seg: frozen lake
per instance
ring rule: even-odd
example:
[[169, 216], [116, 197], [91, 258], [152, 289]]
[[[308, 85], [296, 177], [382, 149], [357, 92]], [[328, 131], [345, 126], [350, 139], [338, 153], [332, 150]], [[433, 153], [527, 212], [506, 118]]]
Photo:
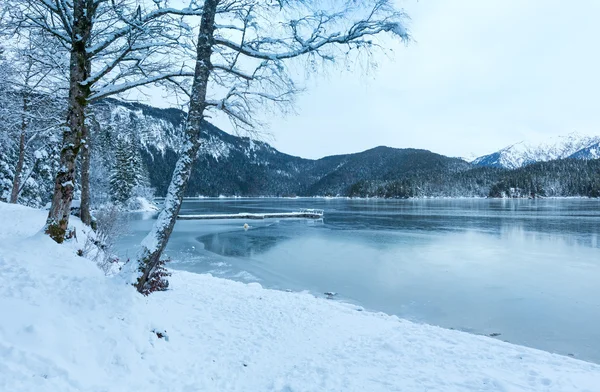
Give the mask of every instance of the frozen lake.
[[[487, 335], [503, 340], [600, 363], [600, 200], [576, 199], [514, 200], [357, 200], [335, 199], [211, 199], [185, 200], [181, 214], [296, 211], [301, 208], [317, 208], [326, 210], [323, 222], [305, 220], [223, 221], [178, 221], [167, 251], [173, 268], [244, 281], [259, 281], [264, 287], [297, 291], [306, 290], [322, 296], [324, 292], [338, 292], [336, 299], [357, 303], [370, 310], [382, 311], [415, 321]], [[136, 247], [152, 225], [153, 215], [133, 214], [129, 223], [131, 233], [119, 241], [118, 248], [122, 256], [135, 256]], [[252, 226], [247, 231], [242, 228], [244, 222]]]

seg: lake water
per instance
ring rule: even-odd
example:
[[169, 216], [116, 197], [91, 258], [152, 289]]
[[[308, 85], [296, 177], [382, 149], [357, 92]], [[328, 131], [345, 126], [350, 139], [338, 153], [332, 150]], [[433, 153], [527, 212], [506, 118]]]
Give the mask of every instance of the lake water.
[[[417, 200], [265, 199], [211, 199], [185, 200], [181, 214], [294, 211], [303, 208], [318, 208], [326, 210], [324, 220], [178, 221], [167, 251], [173, 268], [244, 281], [259, 281], [264, 287], [297, 291], [306, 290], [321, 296], [326, 292], [336, 292], [335, 300], [349, 301], [370, 310], [381, 311], [412, 320], [496, 337], [503, 340], [600, 363], [600, 201], [584, 199], [502, 200], [471, 199]], [[121, 239], [117, 247], [122, 256], [135, 256], [136, 247], [153, 223], [153, 215], [135, 214], [129, 222], [131, 234]], [[242, 229], [244, 222], [252, 226], [247, 230]]]

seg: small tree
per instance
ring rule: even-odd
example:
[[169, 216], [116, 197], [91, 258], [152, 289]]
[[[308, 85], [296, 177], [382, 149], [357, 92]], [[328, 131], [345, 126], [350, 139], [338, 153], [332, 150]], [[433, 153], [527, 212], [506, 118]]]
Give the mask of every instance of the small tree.
[[132, 166], [132, 160], [130, 154], [131, 150], [128, 141], [123, 138], [118, 138], [117, 141], [115, 151], [115, 163], [110, 178], [110, 185], [112, 197], [115, 202], [122, 204], [126, 202], [131, 196], [131, 192], [135, 184], [135, 177]]
[[129, 200], [134, 194], [134, 188], [144, 185], [144, 177], [140, 155], [137, 146], [130, 137], [124, 136], [117, 138], [115, 152], [115, 161], [110, 179], [110, 184], [113, 200], [118, 203], [123, 204]]
[[289, 62], [297, 58], [307, 60], [304, 64], [315, 70], [317, 62], [332, 63], [353, 53], [368, 55], [381, 46], [376, 40], [378, 35], [387, 33], [393, 37], [406, 41], [408, 36], [404, 23], [405, 13], [395, 10], [392, 0], [332, 0], [327, 2], [304, 0], [205, 0], [202, 7], [200, 25], [196, 43], [194, 76], [191, 81], [190, 99], [185, 129], [185, 137], [162, 210], [152, 230], [142, 242], [142, 252], [138, 260], [140, 273], [136, 285], [139, 292], [147, 292], [150, 278], [160, 264], [161, 257], [174, 227], [188, 180], [202, 140], [201, 135], [202, 125], [208, 111], [218, 110], [225, 113], [238, 128], [252, 131], [258, 120], [257, 112], [272, 104], [282, 109], [291, 103], [298, 90], [288, 71]]

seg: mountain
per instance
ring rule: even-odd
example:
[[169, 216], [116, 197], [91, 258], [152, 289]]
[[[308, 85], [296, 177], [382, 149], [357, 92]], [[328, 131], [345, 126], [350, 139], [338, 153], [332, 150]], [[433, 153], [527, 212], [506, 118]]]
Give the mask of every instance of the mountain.
[[600, 141], [590, 144], [590, 145], [578, 151], [570, 156], [570, 158], [587, 160], [598, 159], [600, 158]]
[[[306, 160], [280, 153], [266, 143], [227, 134], [206, 121], [202, 130], [204, 142], [200, 150], [187, 190], [187, 195], [257, 195], [267, 190], [277, 195], [293, 191], [299, 186], [291, 173], [295, 173], [298, 165]], [[93, 110], [101, 130], [107, 134], [106, 139], [113, 140], [117, 134], [129, 133], [138, 143], [143, 162], [146, 164], [150, 185], [156, 189], [157, 195], [162, 196], [166, 193], [177, 158], [177, 152], [182, 140], [185, 112], [175, 109], [160, 109], [137, 103], [126, 103], [115, 100], [106, 100], [94, 106]], [[272, 184], [269, 190], [265, 188], [264, 183]]]
[[[447, 157], [425, 150], [378, 147], [360, 153], [331, 156], [316, 160], [305, 159], [282, 153], [266, 143], [226, 133], [209, 123], [205, 123], [202, 131], [204, 140], [186, 191], [187, 196], [204, 195], [208, 196], [229, 195], [248, 196], [277, 195], [346, 195], [353, 184], [362, 180], [390, 181], [430, 172], [451, 173], [470, 169], [471, 165], [460, 159]], [[143, 162], [146, 164], [150, 185], [156, 189], [157, 195], [165, 195], [177, 157], [177, 149], [181, 142], [185, 113], [176, 109], [160, 109], [137, 103], [128, 103], [110, 99], [95, 105], [94, 112], [98, 127], [97, 132], [107, 134], [106, 139], [114, 140], [118, 134], [128, 133], [138, 141]]]
[[[600, 196], [600, 158], [600, 138], [584, 137], [575, 134], [539, 145], [519, 143], [469, 163], [462, 159], [448, 157], [425, 150], [415, 149], [400, 149], [381, 146], [358, 153], [330, 156], [315, 160], [301, 158], [283, 153], [264, 142], [228, 134], [206, 121], [201, 129], [203, 142], [186, 189], [186, 196], [339, 196], [399, 198], [412, 197], [477, 197]], [[185, 113], [177, 109], [160, 109], [142, 104], [108, 99], [91, 106], [92, 149], [90, 175], [93, 205], [98, 205], [115, 199], [114, 183], [118, 183], [134, 196], [152, 197], [166, 195], [182, 141]], [[52, 167], [58, 166], [58, 154], [49, 154], [43, 166], [31, 159], [32, 175], [19, 202], [37, 206], [49, 202], [53, 185]], [[6, 153], [0, 156], [0, 200], [4, 200], [12, 182], [12, 173], [15, 160], [14, 145], [0, 140], [0, 146]], [[131, 154], [131, 162], [136, 162], [135, 176], [128, 176], [116, 162], [127, 161]], [[129, 185], [115, 180], [117, 173], [123, 178], [137, 178]], [[59, 133], [43, 142], [56, 148]]]
[[600, 136], [585, 136], [574, 132], [567, 135], [549, 139], [543, 143], [521, 142], [511, 145], [491, 154], [480, 157], [472, 161], [473, 165], [499, 167], [510, 169], [515, 169], [536, 162], [543, 162], [552, 160], [569, 158], [582, 159], [593, 159], [600, 158]]
[[600, 159], [584, 160], [569, 158], [568, 159], [539, 162], [511, 170], [502, 168], [479, 166], [466, 171], [452, 173], [430, 172], [415, 176], [409, 176], [401, 180], [391, 181], [359, 181], [350, 188], [349, 196], [358, 197], [402, 198], [413, 197], [476, 197], [509, 198], [566, 197], [600, 197]]
[[[399, 149], [381, 146], [358, 153], [330, 156], [315, 160], [292, 156], [278, 151], [267, 143], [229, 134], [206, 122], [202, 130], [204, 141], [186, 190], [187, 196], [292, 196], [338, 195], [342, 196], [413, 197], [443, 196], [450, 197], [467, 197], [598, 196], [600, 192], [600, 160], [582, 161], [598, 157], [600, 139], [573, 134], [541, 144], [519, 143], [487, 156], [479, 158], [472, 164], [458, 158], [451, 158], [425, 150], [413, 149]], [[98, 126], [96, 134], [106, 134], [105, 139], [113, 140], [119, 135], [130, 134], [137, 142], [149, 181], [158, 196], [165, 195], [177, 157], [177, 150], [181, 142], [185, 113], [176, 109], [158, 109], [142, 104], [108, 100], [94, 106], [94, 111]], [[109, 162], [112, 154], [110, 142], [100, 150], [108, 152]], [[551, 161], [546, 164], [528, 165], [538, 161]]]
[[378, 147], [359, 153], [335, 156], [323, 158], [315, 162], [316, 166], [312, 178], [320, 178], [310, 186], [305, 193], [309, 195], [348, 195], [351, 186], [358, 182], [367, 180], [381, 182], [398, 180], [435, 173], [442, 173], [446, 175], [457, 172], [469, 170], [472, 166], [459, 158], [451, 158], [425, 150], [413, 149], [398, 149], [387, 147]]
[[581, 159], [568, 158], [564, 159], [533, 163], [514, 170], [506, 170], [500, 174], [489, 190], [488, 197], [528, 197], [577, 196], [600, 197], [600, 159], [585, 160]]

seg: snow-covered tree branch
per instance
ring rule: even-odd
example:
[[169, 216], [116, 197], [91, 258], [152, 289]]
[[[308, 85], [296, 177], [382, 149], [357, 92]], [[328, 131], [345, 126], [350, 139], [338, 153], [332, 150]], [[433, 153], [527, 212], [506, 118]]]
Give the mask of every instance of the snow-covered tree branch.
[[[48, 155], [45, 144], [53, 134], [57, 132], [64, 120], [56, 115], [61, 112], [58, 108], [57, 95], [62, 87], [60, 81], [63, 80], [59, 67], [48, 67], [47, 64], [56, 63], [57, 59], [52, 54], [41, 50], [31, 40], [44, 41], [44, 37], [38, 35], [30, 36], [26, 40], [16, 41], [4, 54], [5, 71], [4, 76], [4, 85], [0, 94], [0, 121], [7, 137], [12, 141], [14, 149], [7, 148], [3, 152], [3, 160], [12, 156], [10, 164], [13, 165], [10, 195], [7, 200], [12, 203], [17, 203], [25, 187], [30, 181], [40, 157]], [[32, 192], [24, 199], [31, 200]], [[30, 174], [24, 174], [28, 169]]]
[[54, 194], [45, 231], [58, 242], [62, 242], [67, 232], [71, 203], [74, 191], [76, 162], [78, 155], [82, 155], [81, 176], [82, 194], [81, 217], [84, 222], [90, 224], [89, 201], [89, 147], [86, 143], [90, 140], [89, 130], [86, 124], [86, 107], [93, 99], [100, 99], [146, 85], [170, 80], [192, 74], [177, 54], [186, 48], [187, 42], [184, 38], [191, 28], [181, 21], [181, 15], [196, 15], [195, 8], [175, 9], [166, 6], [167, 1], [157, 0], [150, 5], [131, 0], [9, 0], [9, 11], [15, 33], [26, 31], [40, 31], [53, 37], [68, 56], [69, 94], [66, 127], [63, 136], [60, 169], [56, 177]]
[[327, 2], [306, 0], [204, 0], [201, 12], [201, 20], [194, 57], [195, 68], [192, 80], [184, 146], [181, 150], [163, 208], [152, 230], [144, 240], [138, 266], [139, 274], [136, 284], [139, 292], [147, 294], [159, 287], [165, 288], [160, 276], [161, 255], [167, 244], [178, 215], [192, 167], [202, 141], [201, 134], [202, 123], [211, 111], [219, 111], [226, 114], [237, 128], [252, 132], [260, 123], [258, 113], [272, 106], [282, 110], [289, 108], [300, 89], [289, 72], [289, 63], [297, 59], [313, 61], [320, 59], [325, 63], [333, 63], [353, 52], [366, 55], [383, 47], [377, 40], [378, 36], [385, 34], [405, 42], [410, 38], [405, 27], [406, 15], [393, 7], [393, 0], [332, 0]]

